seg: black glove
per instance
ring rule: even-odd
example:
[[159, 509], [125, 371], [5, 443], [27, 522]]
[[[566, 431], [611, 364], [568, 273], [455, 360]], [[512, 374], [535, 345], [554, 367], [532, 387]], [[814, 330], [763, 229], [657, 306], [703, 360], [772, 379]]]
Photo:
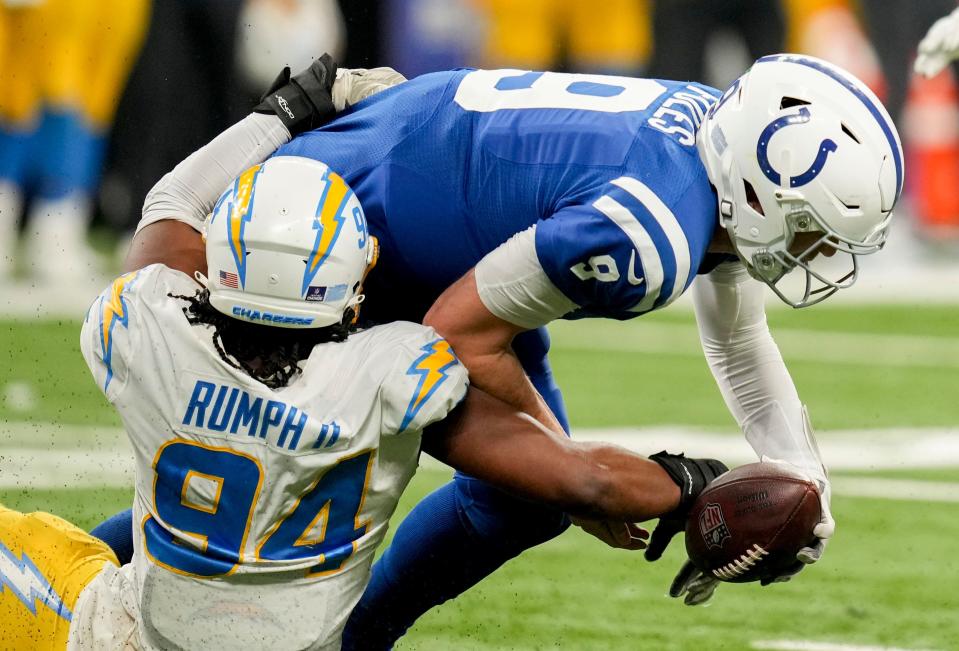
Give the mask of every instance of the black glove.
[[290, 67], [285, 67], [261, 99], [253, 112], [277, 115], [288, 129], [292, 137], [323, 125], [336, 114], [332, 97], [332, 89], [336, 76], [337, 67], [328, 53], [313, 61], [309, 68], [292, 77]]
[[660, 465], [680, 488], [681, 493], [679, 506], [673, 511], [660, 517], [659, 522], [652, 534], [645, 555], [646, 560], [654, 561], [659, 559], [674, 536], [685, 529], [688, 514], [696, 498], [711, 481], [729, 469], [722, 462], [712, 459], [697, 459], [687, 458], [682, 454], [675, 455], [663, 451], [649, 457]]

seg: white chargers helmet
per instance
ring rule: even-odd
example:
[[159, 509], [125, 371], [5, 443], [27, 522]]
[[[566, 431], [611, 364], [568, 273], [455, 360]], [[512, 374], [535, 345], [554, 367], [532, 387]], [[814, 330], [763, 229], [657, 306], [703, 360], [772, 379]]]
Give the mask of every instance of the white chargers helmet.
[[[720, 222], [750, 274], [770, 286], [779, 297], [793, 307], [806, 307], [854, 284], [858, 274], [857, 256], [876, 252], [885, 244], [893, 209], [902, 191], [904, 173], [902, 147], [893, 121], [877, 98], [862, 82], [840, 68], [814, 57], [782, 54], [760, 58], [743, 76], [737, 79], [710, 110], [697, 137], [697, 147], [718, 197]], [[831, 255], [836, 251], [849, 256], [850, 271], [827, 278], [816, 256], [821, 252]], [[806, 272], [802, 295], [789, 299], [777, 285], [783, 277], [798, 266]], [[794, 241], [798, 232], [809, 234]]]
[[221, 313], [246, 321], [287, 328], [318, 328], [336, 324], [351, 316], [364, 297], [361, 292], [362, 280], [375, 263], [378, 251], [375, 238], [369, 235], [365, 216], [356, 196], [343, 179], [324, 164], [309, 158], [278, 156], [243, 172], [219, 198], [204, 230], [209, 278], [200, 279], [210, 292], [210, 304]]

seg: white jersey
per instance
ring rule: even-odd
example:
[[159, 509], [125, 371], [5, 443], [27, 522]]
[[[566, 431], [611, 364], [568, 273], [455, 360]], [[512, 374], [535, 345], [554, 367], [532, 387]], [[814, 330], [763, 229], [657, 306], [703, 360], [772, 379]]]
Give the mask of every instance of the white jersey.
[[446, 416], [465, 395], [468, 375], [445, 341], [425, 326], [399, 322], [356, 333], [343, 342], [317, 345], [290, 386], [274, 391], [223, 361], [213, 343], [211, 327], [190, 324], [182, 310], [186, 302], [168, 295], [193, 295], [199, 286], [189, 277], [159, 264], [120, 277], [93, 303], [83, 326], [81, 350], [98, 384], [120, 413], [133, 447], [136, 465], [134, 516], [134, 569], [141, 642], [149, 648], [337, 649], [342, 628], [367, 583], [375, 548], [382, 540], [399, 497], [416, 469], [423, 427]]

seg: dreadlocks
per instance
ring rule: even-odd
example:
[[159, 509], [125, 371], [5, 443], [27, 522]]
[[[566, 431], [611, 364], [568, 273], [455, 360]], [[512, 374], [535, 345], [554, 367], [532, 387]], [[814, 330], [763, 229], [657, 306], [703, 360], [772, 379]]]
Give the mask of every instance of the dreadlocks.
[[353, 318], [353, 310], [347, 310], [341, 322], [323, 328], [307, 329], [292, 329], [256, 324], [233, 318], [218, 311], [209, 302], [209, 289], [200, 289], [192, 296], [168, 294], [169, 297], [186, 301], [189, 305], [182, 310], [190, 324], [208, 326], [214, 329], [213, 343], [220, 357], [232, 367], [245, 372], [255, 379], [273, 389], [286, 386], [292, 378], [301, 372], [298, 363], [309, 356], [314, 346], [320, 343], [344, 341], [350, 332]]

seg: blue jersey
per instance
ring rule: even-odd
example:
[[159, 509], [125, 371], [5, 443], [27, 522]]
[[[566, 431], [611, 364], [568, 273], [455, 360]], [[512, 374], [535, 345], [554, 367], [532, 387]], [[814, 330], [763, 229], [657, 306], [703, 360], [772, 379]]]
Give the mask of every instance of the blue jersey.
[[552, 283], [579, 307], [568, 315], [629, 318], [666, 305], [687, 288], [699, 270], [710, 264], [705, 253], [716, 225], [716, 200], [695, 147], [695, 135], [706, 112], [721, 94], [715, 89], [692, 83], [604, 76], [514, 71], [459, 70], [425, 75], [374, 96], [322, 128], [300, 136], [278, 151], [278, 155], [299, 155], [323, 161], [345, 178], [361, 200], [372, 234], [378, 236], [382, 249], [380, 266], [369, 277], [364, 315], [377, 320], [420, 319], [436, 297], [488, 253], [513, 235], [535, 225], [536, 256]]

